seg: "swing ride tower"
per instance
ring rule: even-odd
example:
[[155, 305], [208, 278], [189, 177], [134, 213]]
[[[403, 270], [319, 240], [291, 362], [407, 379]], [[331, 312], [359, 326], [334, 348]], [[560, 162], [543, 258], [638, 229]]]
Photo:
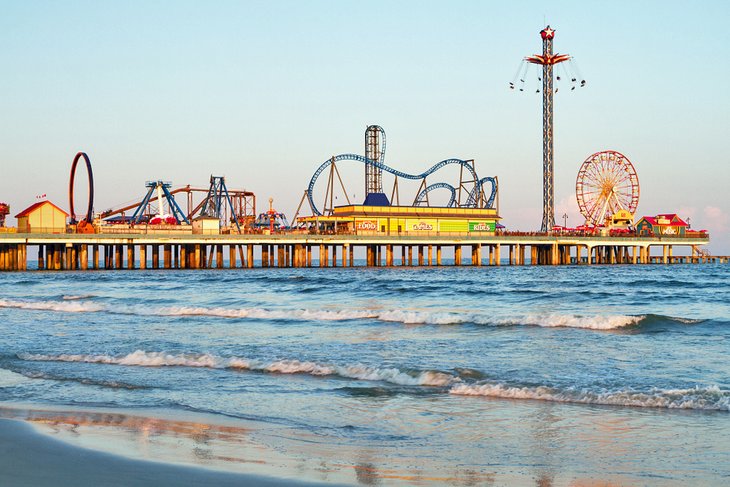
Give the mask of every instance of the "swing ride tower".
[[525, 61], [542, 66], [543, 118], [543, 213], [541, 231], [548, 232], [552, 230], [555, 224], [554, 207], [554, 161], [553, 138], [553, 65], [569, 60], [570, 56], [566, 54], [553, 54], [553, 42], [555, 31], [549, 25], [540, 32], [543, 43], [543, 54], [525, 57]]

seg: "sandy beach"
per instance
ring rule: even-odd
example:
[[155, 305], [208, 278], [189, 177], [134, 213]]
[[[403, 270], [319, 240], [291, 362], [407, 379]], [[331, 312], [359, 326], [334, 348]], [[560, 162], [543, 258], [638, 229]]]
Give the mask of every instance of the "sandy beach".
[[256, 485], [273, 487], [289, 485], [312, 486], [318, 484], [299, 482], [288, 479], [278, 479], [252, 475], [221, 472], [212, 470], [131, 459], [78, 447], [60, 441], [38, 432], [31, 425], [19, 420], [0, 419], [0, 481], [3, 485], [45, 487], [93, 485], [116, 486], [196, 486], [205, 485], [228, 486]]

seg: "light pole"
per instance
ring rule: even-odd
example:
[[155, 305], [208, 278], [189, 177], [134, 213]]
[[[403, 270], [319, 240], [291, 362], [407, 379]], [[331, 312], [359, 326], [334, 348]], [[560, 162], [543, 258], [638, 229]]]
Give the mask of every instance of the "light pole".
[[564, 213], [562, 217], [563, 217], [564, 221], [564, 228], [567, 228], [567, 222], [568, 216], [567, 212], [565, 213]]

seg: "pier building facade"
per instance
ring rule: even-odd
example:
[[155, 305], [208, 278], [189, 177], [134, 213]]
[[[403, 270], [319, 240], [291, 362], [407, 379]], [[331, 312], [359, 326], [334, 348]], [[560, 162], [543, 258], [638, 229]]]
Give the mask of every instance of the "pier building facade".
[[647, 216], [642, 217], [636, 224], [636, 230], [639, 235], [649, 236], [658, 235], [675, 235], [684, 236], [688, 230], [688, 224], [676, 214], [661, 214], [653, 217]]
[[36, 203], [27, 208], [16, 215], [18, 222], [18, 232], [23, 233], [66, 233], [66, 220], [70, 215], [47, 199]]
[[[427, 235], [272, 234], [208, 235], [173, 234], [16, 234], [0, 234], [0, 271], [28, 270], [29, 252], [37, 252], [37, 269], [43, 270], [136, 269], [184, 269], [282, 267], [426, 266], [457, 265], [489, 266], [512, 265], [570, 265], [728, 262], [728, 257], [711, 257], [699, 248], [709, 242], [709, 236], [626, 237], [524, 234], [478, 235], [457, 236]], [[355, 249], [366, 256], [361, 260], [355, 260]], [[677, 248], [684, 248], [683, 255], [674, 255]], [[444, 253], [454, 257], [445, 260]]]
[[445, 208], [425, 206], [383, 206], [349, 205], [334, 208], [332, 215], [303, 217], [298, 220], [310, 228], [329, 233], [345, 233], [355, 235], [400, 235], [423, 236], [432, 235], [447, 236], [494, 235], [500, 218], [494, 208]]

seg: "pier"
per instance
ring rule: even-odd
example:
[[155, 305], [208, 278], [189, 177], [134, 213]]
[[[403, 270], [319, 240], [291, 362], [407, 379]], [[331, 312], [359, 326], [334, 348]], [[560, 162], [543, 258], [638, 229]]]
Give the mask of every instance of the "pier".
[[[642, 264], [729, 263], [729, 256], [709, 256], [698, 247], [707, 244], [709, 238], [693, 237], [619, 237], [538, 235], [502, 235], [471, 237], [435, 236], [376, 236], [301, 234], [247, 235], [67, 234], [0, 234], [0, 271], [28, 271], [28, 260], [37, 252], [37, 270], [152, 269], [271, 268], [342, 267], [445, 266], [444, 254], [453, 255], [453, 266]], [[675, 255], [675, 250], [684, 248], [683, 255]], [[366, 258], [356, 260], [355, 251]]]

